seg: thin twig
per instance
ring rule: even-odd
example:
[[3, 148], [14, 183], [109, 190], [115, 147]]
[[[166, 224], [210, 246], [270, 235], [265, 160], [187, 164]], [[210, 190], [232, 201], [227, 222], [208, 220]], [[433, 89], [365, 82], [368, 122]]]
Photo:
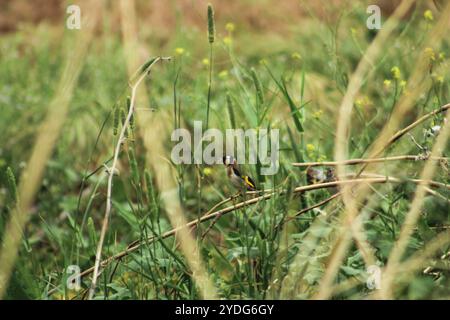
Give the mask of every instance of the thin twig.
[[[223, 200], [219, 202], [215, 205], [206, 213], [198, 219], [198, 223], [200, 223], [200, 218], [204, 216], [208, 215], [215, 211], [216, 209], [225, 204], [231, 201], [237, 197], [237, 195], [234, 195], [230, 197]], [[195, 229], [198, 224], [191, 228], [191, 232]]]
[[[432, 179], [436, 170], [436, 166], [428, 160], [422, 170], [422, 171], [420, 176], [423, 182], [419, 184], [416, 191], [409, 210], [405, 216], [405, 220], [400, 231], [398, 239], [394, 244], [389, 256], [383, 280], [383, 286], [380, 292], [381, 297], [388, 298], [392, 296], [393, 292], [393, 283], [396, 275], [400, 269], [397, 269], [405, 252], [408, 245], [408, 241], [414, 231], [414, 228], [421, 214], [421, 209], [426, 192], [425, 188], [429, 185], [433, 185], [427, 180]], [[431, 153], [434, 156], [440, 156], [447, 144], [448, 138], [450, 131], [450, 112], [447, 112], [444, 125], [433, 146]], [[450, 17], [450, 3], [446, 8]]]
[[[70, 49], [64, 59], [58, 84], [51, 102], [45, 109], [45, 116], [37, 132], [33, 132], [36, 136], [27, 165], [20, 176], [18, 188], [18, 201], [14, 205], [7, 220], [4, 214], [2, 220], [6, 223], [2, 229], [2, 237], [0, 247], [0, 300], [4, 297], [7, 289], [11, 288], [8, 284], [13, 271], [23, 235], [30, 217], [31, 210], [37, 193], [41, 185], [46, 167], [62, 131], [64, 123], [71, 109], [71, 101], [91, 43], [94, 35], [94, 31], [99, 20], [99, 12], [103, 11], [104, 1], [85, 1], [82, 9], [87, 11], [83, 16], [83, 30], [70, 43]], [[9, 139], [3, 139], [2, 145]]]
[[[373, 183], [402, 182], [403, 180], [390, 177], [376, 177], [372, 178], [362, 178], [345, 180], [322, 183], [298, 187], [293, 190], [294, 193], [299, 193], [326, 188], [335, 187], [348, 184], [363, 183]], [[113, 261], [121, 258], [137, 250], [144, 243], [149, 244], [155, 241], [167, 238], [173, 236], [182, 229], [192, 227], [198, 223], [198, 219], [194, 219], [185, 225], [166, 232], [159, 236], [152, 236], [139, 242], [135, 241], [133, 246], [130, 246], [125, 250], [102, 261], [100, 265], [104, 267]], [[227, 207], [203, 216], [200, 219], [200, 223], [211, 220], [220, 215], [224, 215], [247, 206], [249, 206], [265, 200], [269, 199], [278, 192], [272, 192], [255, 198], [238, 203], [232, 206]], [[87, 269], [80, 273], [80, 278], [88, 275], [94, 271], [94, 267]], [[444, 185], [433, 181], [433, 183], [431, 183], [450, 190], [450, 185]], [[411, 181], [418, 184], [424, 182], [417, 179]], [[281, 191], [277, 194], [284, 194], [286, 191]], [[429, 180], [427, 183], [431, 184]]]
[[406, 127], [398, 131], [386, 142], [385, 147], [379, 150], [376, 154], [379, 154], [385, 150], [387, 146], [388, 146], [413, 129], [420, 124], [432, 117], [440, 113], [444, 112], [448, 109], [450, 108], [450, 103], [447, 104], [437, 109], [423, 116]]
[[148, 74], [152, 66], [160, 60], [166, 60], [170, 58], [156, 57], [151, 63], [140, 75], [138, 79], [131, 85], [131, 95], [130, 104], [127, 116], [122, 126], [118, 140], [115, 148], [113, 160], [111, 167], [109, 169], [109, 174], [107, 188], [106, 206], [99, 241], [97, 246], [93, 277], [89, 294], [89, 299], [92, 299], [94, 295], [98, 277], [104, 240], [108, 227], [111, 211], [111, 202], [113, 182], [114, 173], [115, 173], [122, 144], [125, 139], [125, 134], [127, 130], [134, 111], [137, 88], [142, 82]]
[[326, 166], [349, 165], [354, 165], [366, 163], [376, 163], [389, 161], [408, 160], [414, 161], [427, 160], [429, 159], [437, 161], [447, 161], [450, 159], [446, 157], [430, 157], [418, 155], [402, 155], [400, 156], [396, 156], [380, 158], [364, 159], [361, 158], [357, 159], [351, 159], [340, 162], [337, 161], [319, 162], [291, 163], [295, 167], [303, 167]]
[[[279, 223], [276, 227], [277, 229], [282, 225], [291, 221], [295, 219], [299, 216], [303, 214], [316, 208], [321, 207], [336, 198], [342, 195], [338, 192], [325, 199], [313, 205], [303, 209], [299, 211], [294, 215]], [[423, 181], [419, 179], [403, 179], [393, 177], [374, 174], [365, 174], [364, 177], [385, 177], [390, 180], [395, 182], [399, 182], [406, 181], [418, 184], [422, 183]], [[438, 192], [435, 191], [428, 187], [425, 188], [427, 194], [428, 193], [450, 203], [450, 200], [448, 199]], [[429, 181], [430, 185], [437, 188], [441, 187], [445, 188], [449, 185], [446, 184], [433, 181]]]
[[283, 222], [283, 224], [288, 222], [309, 211], [322, 206], [336, 198], [340, 196], [341, 194], [342, 193], [338, 192], [320, 202], [313, 205], [309, 207], [303, 209], [299, 211], [293, 216], [290, 217]]
[[[432, 111], [423, 116], [409, 125], [398, 131], [393, 135], [377, 150], [373, 154], [374, 158], [378, 156], [392, 144], [400, 138], [416, 127], [420, 124], [432, 117], [449, 109], [450, 109], [450, 103], [447, 103], [439, 108]], [[365, 163], [361, 168], [358, 173], [358, 175], [362, 173], [367, 167], [371, 163]], [[432, 159], [434, 158], [429, 158]]]

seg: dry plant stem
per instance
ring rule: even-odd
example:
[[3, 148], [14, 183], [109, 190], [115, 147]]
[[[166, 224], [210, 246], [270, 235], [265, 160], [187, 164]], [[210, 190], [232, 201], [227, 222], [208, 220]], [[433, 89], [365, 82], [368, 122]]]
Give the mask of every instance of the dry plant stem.
[[[380, 154], [390, 145], [396, 141], [404, 135], [416, 127], [420, 124], [432, 117], [440, 113], [447, 111], [450, 107], [450, 103], [448, 103], [433, 111], [421, 117], [406, 127], [398, 131], [390, 138], [386, 141], [385, 145], [378, 150], [374, 152], [375, 156]], [[433, 157], [430, 157], [428, 158], [433, 159]], [[434, 157], [435, 158], [441, 158], [439, 157]], [[445, 159], [449, 159], [447, 158], [442, 158]]]
[[87, 8], [85, 18], [82, 22], [83, 32], [78, 33], [74, 43], [70, 43], [71, 50], [68, 51], [65, 59], [64, 66], [55, 95], [49, 105], [45, 119], [41, 125], [27, 166], [19, 180], [18, 193], [19, 201], [12, 211], [3, 236], [0, 255], [0, 299], [2, 298], [8, 286], [9, 281], [19, 249], [24, 228], [29, 218], [31, 207], [42, 180], [47, 162], [50, 158], [69, 110], [69, 104], [83, 65], [85, 56], [88, 50], [98, 18], [98, 12], [102, 12], [103, 1], [84, 1], [83, 5]]
[[[322, 201], [311, 206], [303, 209], [297, 212], [294, 216], [290, 217], [283, 222], [283, 224], [289, 222], [293, 220], [297, 217], [309, 211], [322, 206], [328, 203], [334, 199], [340, 196], [341, 194], [342, 193], [338, 192], [327, 198]], [[450, 202], [450, 200], [446, 198], [442, 195], [429, 188], [426, 188], [426, 191], [432, 195], [439, 197], [445, 201], [446, 201]], [[431, 181], [430, 180], [430, 185], [436, 187], [444, 187], [444, 189], [447, 185], [442, 183]], [[388, 177], [388, 179], [396, 182], [400, 182], [403, 180], [401, 179], [392, 177]], [[404, 181], [409, 181], [415, 183], [420, 183], [420, 180], [416, 179], [408, 179]], [[374, 175], [372, 176], [381, 177], [385, 177], [382, 175]], [[367, 176], [369, 175], [365, 175], [363, 176]]]
[[[236, 197], [236, 195], [233, 196], [228, 198], [227, 198], [219, 202], [215, 205], [206, 213], [201, 217], [208, 215], [213, 212], [218, 208], [227, 203], [235, 199]], [[195, 229], [197, 225], [196, 225], [191, 228], [191, 232]], [[199, 224], [201, 216], [198, 220]]]
[[[166, 157], [165, 141], [170, 135], [169, 128], [166, 124], [172, 120], [172, 115], [168, 109], [162, 109], [155, 112], [138, 112], [137, 117], [137, 126], [145, 148], [146, 167], [153, 172], [155, 183], [154, 188], [160, 193], [161, 206], [174, 229], [188, 224], [178, 194], [178, 187], [174, 179], [173, 168]], [[217, 297], [216, 290], [203, 262], [197, 243], [188, 230], [180, 229], [177, 235], [177, 239], [188, 266], [191, 270], [191, 275], [201, 297], [205, 299], [213, 299]], [[136, 5], [134, 0], [122, 0], [118, 2], [121, 18], [123, 40], [126, 51], [125, 55], [129, 72], [134, 70], [137, 65], [133, 63], [140, 60], [138, 53], [146, 52], [147, 48], [138, 40], [139, 29], [136, 23]], [[144, 97], [148, 94], [142, 85], [138, 92], [137, 102], [147, 106], [149, 100]]]
[[[408, 244], [408, 241], [420, 216], [422, 204], [426, 193], [426, 189], [429, 184], [428, 179], [432, 178], [436, 169], [435, 162], [427, 161], [421, 173], [421, 182], [416, 190], [415, 196], [411, 204], [409, 212], [405, 215], [405, 220], [401, 229], [399, 238], [395, 244], [390, 254], [383, 279], [382, 286], [380, 293], [381, 297], [385, 299], [388, 299], [392, 297], [393, 285], [394, 278], [398, 271], [398, 267]], [[440, 155], [443, 151], [447, 143], [450, 130], [450, 112], [447, 112], [446, 120], [442, 129], [436, 140], [432, 150], [431, 155], [435, 157]]]
[[[335, 152], [335, 158], [338, 162], [342, 162], [348, 159], [348, 136], [354, 100], [363, 82], [364, 75], [368, 72], [390, 35], [398, 24], [400, 18], [407, 12], [414, 2], [411, 0], [405, 0], [399, 6], [385, 24], [369, 47], [360, 61], [355, 72], [351, 76], [347, 90], [339, 110], [339, 115], [335, 143], [336, 147]], [[339, 259], [332, 259], [321, 282], [317, 298], [322, 299], [327, 297], [325, 289], [328, 291], [337, 273], [338, 268], [341, 262], [340, 258], [346, 250], [346, 246], [334, 251]], [[346, 208], [350, 213], [354, 211], [355, 203], [351, 201], [351, 189], [345, 185], [341, 191]], [[342, 165], [337, 165], [337, 173], [339, 178], [345, 176], [345, 167]], [[348, 214], [347, 222], [349, 228], [354, 217]], [[345, 233], [348, 240], [352, 238]], [[348, 241], [341, 242], [340, 243], [344, 243]]]
[[[344, 227], [341, 232], [340, 238], [336, 243], [338, 247], [334, 250], [330, 258], [328, 267], [319, 287], [319, 292], [315, 297], [319, 299], [325, 299], [330, 296], [332, 285], [346, 252], [349, 247], [351, 238], [347, 236], [348, 229], [353, 229], [352, 222], [359, 212], [358, 203], [362, 202], [369, 194], [367, 185], [359, 186], [355, 196], [352, 196], [351, 190], [345, 185], [342, 191], [344, 203], [346, 209], [342, 216], [344, 223]], [[426, 70], [428, 63], [427, 57], [422, 54], [417, 61], [417, 66], [409, 80], [407, 89], [410, 93], [403, 96], [396, 105], [390, 121], [383, 129], [379, 137], [375, 142], [372, 149], [377, 151], [383, 149], [386, 145], [387, 139], [398, 126], [400, 121], [413, 104], [418, 94], [426, 86], [426, 82], [421, 79]], [[353, 103], [353, 98], [346, 103], [345, 98], [339, 113], [338, 126], [336, 140], [336, 145], [335, 158], [339, 163], [347, 159], [348, 147], [347, 135], [348, 135]], [[446, 29], [444, 24], [447, 24], [450, 17], [450, 2], [446, 7], [437, 23], [429, 34], [429, 38], [426, 44], [433, 47], [440, 43]], [[337, 165], [338, 176], [341, 177], [345, 174], [345, 167], [342, 165]], [[403, 1], [394, 14], [395, 15], [408, 1]], [[354, 97], [351, 87], [353, 87], [350, 83], [348, 92], [350, 96]], [[368, 157], [371, 158], [378, 156], [372, 152]], [[385, 26], [392, 20], [390, 18]], [[360, 83], [354, 85], [359, 87]], [[377, 42], [377, 37], [373, 44]]]
[[[214, 226], [221, 217], [223, 215], [217, 215], [215, 218], [203, 233], [201, 237], [201, 240], [205, 240], [204, 239], [209, 232]], [[229, 198], [231, 200], [233, 200], [238, 197], [238, 196], [242, 194], [239, 191], [239, 193]], [[210, 209], [207, 214], [213, 211], [213, 209]], [[213, 207], [215, 208], [218, 207], [217, 205]], [[256, 191], [250, 191], [253, 193]], [[245, 193], [244, 196], [245, 198]], [[244, 201], [245, 203], [245, 200]]]
[[92, 299], [94, 295], [97, 282], [104, 240], [108, 227], [111, 211], [111, 199], [114, 173], [116, 169], [121, 148], [125, 140], [125, 134], [129, 126], [130, 120], [133, 115], [135, 105], [136, 91], [138, 87], [146, 77], [152, 66], [160, 60], [167, 60], [168, 58], [157, 57], [141, 75], [133, 85], [132, 83], [130, 105], [126, 119], [122, 126], [117, 143], [115, 147], [113, 161], [111, 166], [109, 169], [109, 174], [107, 186], [107, 192], [105, 213], [103, 219], [101, 233], [97, 247], [93, 277], [89, 294], [89, 299]]
[[201, 240], [205, 240], [204, 239], [209, 232], [214, 226], [219, 219], [220, 219], [222, 215], [217, 215], [215, 218], [208, 227], [203, 233], [201, 237]]
[[434, 238], [430, 241], [419, 251], [413, 254], [410, 258], [403, 262], [399, 266], [400, 270], [402, 270], [400, 276], [404, 282], [408, 276], [421, 269], [427, 263], [428, 259], [432, 258], [438, 251], [446, 247], [450, 242], [450, 231], [447, 230], [440, 233]]
[[[297, 216], [301, 215], [306, 212], [316, 208], [324, 205], [341, 195], [339, 191], [328, 198], [314, 205], [307, 208], [301, 210], [296, 213], [294, 217], [292, 217], [294, 220]], [[288, 222], [287, 220], [286, 222]]]
[[[295, 167], [302, 167], [327, 166], [350, 165], [355, 165], [369, 163], [377, 163], [391, 161], [395, 161], [408, 160], [413, 161], [426, 160], [430, 159], [436, 161], [448, 161], [450, 158], [442, 157], [432, 157], [434, 158], [424, 156], [408, 155], [402, 155], [400, 156], [396, 156], [380, 158], [364, 159], [354, 159], [346, 160], [342, 162], [333, 161], [323, 162], [316, 162], [294, 163], [291, 164]], [[435, 115], [435, 112], [431, 113]]]
[[[208, 212], [204, 214], [198, 219], [197, 219], [199, 222], [200, 224], [200, 218], [204, 216], [208, 215], [213, 212], [218, 208], [224, 204], [225, 204], [235, 199], [240, 196], [240, 193], [238, 193], [234, 195], [221, 201], [213, 206]], [[261, 193], [261, 191], [247, 191], [246, 194], [248, 194], [252, 195]], [[268, 193], [266, 192], [273, 192], [273, 190], [271, 189], [267, 189], [262, 192]], [[191, 232], [197, 227], [195, 226], [194, 225], [191, 229]]]
[[[401, 263], [398, 267], [401, 271], [397, 276], [396, 281], [403, 283], [407, 283], [407, 280], [411, 275], [420, 270], [437, 251], [441, 250], [450, 243], [450, 231], [447, 230], [440, 233], [425, 245], [422, 249], [415, 253], [409, 258], [405, 261]], [[376, 291], [368, 298], [380, 298], [380, 291]], [[381, 273], [384, 274], [385, 270], [384, 268]]]
[[[337, 162], [329, 162], [325, 164], [330, 166], [337, 165], [348, 165], [353, 164], [364, 163], [368, 164], [373, 163], [388, 161], [400, 160], [401, 157], [404, 160], [424, 160], [428, 159], [434, 161], [447, 161], [449, 158], [441, 157], [422, 157], [406, 155], [407, 156], [402, 156], [382, 158], [362, 159], [356, 159], [346, 160], [340, 163], [336, 161]], [[385, 146], [385, 148], [396, 141], [411, 130], [430, 118], [435, 115], [444, 112], [450, 108], [450, 104], [447, 104], [423, 116], [406, 127], [396, 132], [388, 141]], [[439, 197], [446, 201], [450, 201], [439, 193], [427, 187], [425, 187], [426, 192], [435, 196]], [[311, 208], [307, 208], [297, 213], [298, 214], [302, 214], [306, 210], [312, 209], [317, 206], [312, 206]], [[324, 200], [323, 204], [325, 204], [333, 199], [333, 197]], [[364, 165], [361, 170], [358, 172], [357, 177], [360, 176], [365, 167]], [[419, 180], [409, 179], [410, 183], [411, 182], [417, 183]], [[439, 187], [439, 183], [433, 182], [430, 184]], [[317, 163], [310, 163], [306, 166], [314, 165]], [[320, 202], [317, 207], [323, 205]], [[397, 178], [391, 178], [389, 179], [395, 179], [400, 180]], [[320, 163], [320, 165], [324, 165], [324, 163]]]
[[293, 216], [289, 217], [285, 220], [279, 223], [276, 227], [277, 228], [278, 228], [287, 223], [291, 221], [296, 219], [299, 216], [316, 208], [321, 207], [326, 204], [333, 200], [341, 195], [339, 191], [331, 196], [313, 205], [303, 209], [299, 211]]
[[[406, 127], [398, 131], [394, 134], [383, 144], [375, 151], [372, 154], [373, 157], [377, 157], [379, 155], [388, 147], [420, 124], [424, 122], [430, 118], [440, 113], [447, 111], [450, 107], [450, 103], [448, 103], [435, 110], [432, 111], [421, 117]], [[367, 162], [364, 166], [361, 167], [359, 174], [363, 172], [371, 162]], [[443, 161], [448, 160], [448, 158], [442, 158]], [[432, 159], [429, 155], [426, 159]], [[436, 157], [439, 159], [441, 157]]]
[[[113, 261], [121, 258], [139, 249], [142, 244], [150, 244], [155, 241], [161, 240], [176, 235], [179, 230], [194, 226], [198, 223], [198, 219], [194, 219], [185, 225], [166, 232], [159, 236], [152, 236], [147, 239], [140, 241], [136, 241], [125, 250], [102, 261], [100, 265], [104, 267]], [[381, 183], [398, 182], [402, 180], [398, 179], [396, 180], [388, 177], [378, 177], [353, 179], [316, 184], [298, 187], [294, 189], [293, 193], [299, 193], [326, 188], [330, 188], [348, 184], [352, 185], [360, 183]], [[269, 199], [276, 194], [285, 194], [284, 190], [279, 192], [274, 192], [265, 194], [249, 200], [243, 201], [232, 206], [227, 207], [203, 216], [200, 219], [200, 223], [202, 223], [213, 219], [219, 215], [223, 215], [253, 204]], [[94, 267], [85, 270], [79, 275], [82, 277], [86, 276], [94, 271]], [[450, 190], [450, 185], [445, 185], [446, 189]]]

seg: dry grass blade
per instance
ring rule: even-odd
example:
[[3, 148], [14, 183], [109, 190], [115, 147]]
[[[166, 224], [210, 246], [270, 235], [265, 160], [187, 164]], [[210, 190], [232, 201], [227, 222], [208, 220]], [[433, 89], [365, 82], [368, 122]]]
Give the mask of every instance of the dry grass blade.
[[[144, 244], [149, 244], [155, 241], [165, 239], [175, 235], [183, 230], [187, 230], [200, 222], [201, 223], [214, 219], [218, 216], [222, 216], [234, 211], [269, 199], [277, 194], [281, 195], [285, 193], [283, 190], [278, 192], [273, 192], [262, 195], [249, 200], [243, 201], [232, 206], [227, 207], [203, 216], [199, 219], [195, 219], [183, 225], [166, 232], [159, 236], [152, 236], [142, 241], [135, 241], [130, 244], [127, 249], [102, 261], [100, 265], [104, 267], [113, 261], [120, 259], [137, 250]], [[361, 183], [373, 184], [374, 183], [389, 183], [394, 182], [398, 183], [404, 181], [400, 179], [395, 179], [391, 177], [378, 176], [376, 177], [362, 178], [322, 183], [298, 187], [293, 190], [294, 193], [299, 193], [326, 188], [331, 188], [346, 185], [355, 185]], [[94, 267], [84, 270], [80, 275], [83, 277], [90, 274], [94, 271]], [[446, 189], [450, 190], [450, 186], [444, 185]], [[414, 181], [418, 184], [424, 181]]]
[[109, 173], [107, 187], [106, 205], [105, 210], [100, 237], [97, 247], [94, 271], [93, 277], [89, 294], [89, 299], [92, 299], [94, 295], [98, 277], [102, 251], [104, 241], [108, 227], [111, 211], [111, 207], [113, 180], [117, 167], [120, 152], [125, 139], [125, 134], [127, 131], [134, 113], [137, 89], [142, 82], [146, 77], [153, 65], [162, 60], [167, 60], [168, 58], [157, 57], [152, 62], [131, 87], [131, 98], [128, 113], [122, 126], [114, 152], [112, 164], [108, 171]]
[[405, 160], [410, 161], [422, 161], [430, 159], [434, 161], [448, 161], [450, 158], [442, 157], [436, 157], [409, 155], [403, 155], [399, 156], [394, 156], [381, 158], [363, 159], [364, 158], [358, 159], [351, 159], [340, 162], [337, 161], [319, 162], [291, 163], [295, 167], [302, 167], [327, 166], [350, 165], [355, 165], [369, 163], [376, 163], [392, 161], [401, 161]]
[[[389, 122], [373, 145], [374, 152], [370, 153], [369, 158], [376, 157], [381, 149], [385, 147], [389, 137], [394, 133], [405, 113], [410, 109], [419, 93], [424, 88], [425, 84], [421, 79], [428, 65], [426, 58], [422, 53], [419, 58], [414, 71], [408, 82], [408, 90], [410, 94], [402, 96], [394, 109], [394, 112]], [[351, 238], [348, 234], [346, 230], [343, 230], [337, 245], [329, 262], [328, 268], [322, 280], [319, 291], [315, 298], [323, 299], [328, 298], [331, 293], [332, 283], [336, 275], [349, 246]], [[338, 162], [346, 161], [347, 155], [347, 135], [350, 123], [353, 100], [344, 98], [339, 114], [340, 116], [338, 123], [338, 133], [336, 137], [336, 144], [335, 157]], [[356, 196], [352, 196], [351, 190], [347, 187], [342, 190], [344, 203], [346, 210], [343, 215], [343, 219], [347, 228], [351, 228], [353, 220], [357, 216], [359, 211], [357, 203], [361, 203], [369, 194], [368, 189], [368, 185], [362, 185], [356, 193]], [[444, 35], [446, 25], [450, 18], [450, 3], [442, 13], [438, 22], [430, 32], [430, 35], [426, 44], [435, 47], [440, 41]], [[338, 176], [343, 176], [346, 168], [342, 165], [337, 165]], [[350, 81], [349, 90], [349, 95], [354, 97], [355, 92]], [[404, 1], [396, 11], [397, 13], [408, 2]], [[378, 35], [372, 45], [382, 45], [376, 43]], [[355, 84], [356, 87], [361, 84]]]
[[[335, 143], [335, 159], [339, 162], [345, 161], [348, 157], [348, 145], [347, 138], [350, 124], [354, 100], [363, 82], [363, 78], [381, 51], [384, 44], [398, 24], [399, 20], [409, 9], [413, 5], [414, 1], [407, 0], [402, 2], [377, 35], [375, 39], [371, 44], [360, 61], [355, 72], [351, 76], [347, 90], [339, 109]], [[335, 251], [335, 259], [331, 259], [331, 262], [322, 280], [317, 298], [322, 299], [327, 297], [341, 261], [341, 257], [345, 254], [347, 241], [340, 241], [341, 246]], [[342, 193], [345, 206], [350, 212], [354, 212], [355, 203], [351, 201], [351, 192], [350, 188], [344, 186]], [[337, 173], [339, 177], [345, 176], [345, 167], [341, 165], [337, 165]], [[349, 222], [353, 216], [349, 216]], [[347, 236], [346, 240], [352, 238]]]
[[[170, 121], [167, 111], [163, 110], [152, 114], [145, 112], [139, 113], [137, 118], [139, 133], [142, 138], [146, 153], [146, 163], [148, 168], [152, 168], [154, 173], [156, 186], [161, 196], [162, 204], [173, 227], [178, 229], [187, 224], [181, 205], [179, 201], [178, 193], [172, 170], [171, 165], [164, 160], [166, 152], [164, 142], [169, 135], [168, 128], [165, 124]], [[216, 297], [216, 291], [212, 282], [203, 265], [201, 257], [195, 241], [188, 230], [180, 229], [178, 236], [180, 240], [181, 250], [187, 261], [192, 271], [192, 275], [195, 282], [199, 289], [201, 296], [206, 299], [212, 299]], [[130, 0], [121, 0], [119, 3], [124, 44], [126, 49], [128, 69], [132, 70], [139, 60], [137, 52], [147, 51], [138, 43], [138, 29], [136, 23], [136, 13], [135, 2]], [[147, 94], [144, 87], [139, 93], [138, 97], [140, 104], [144, 105], [148, 104]]]
[[[432, 178], [436, 169], [436, 163], [428, 160], [422, 171], [421, 176], [422, 181], [419, 185], [416, 191], [415, 196], [411, 204], [409, 212], [407, 214], [401, 230], [400, 235], [391, 252], [383, 279], [382, 286], [380, 293], [382, 298], [388, 298], [392, 297], [393, 285], [393, 281], [395, 276], [399, 270], [398, 267], [399, 263], [408, 244], [409, 239], [420, 215], [423, 202], [426, 193], [426, 189], [429, 183], [427, 181]], [[431, 156], [438, 157], [443, 151], [447, 143], [450, 130], [450, 112], [447, 112], [446, 120], [442, 129], [436, 140], [431, 153]]]
[[84, 32], [79, 32], [72, 49], [65, 58], [65, 65], [54, 97], [49, 105], [46, 117], [39, 130], [27, 168], [21, 176], [18, 191], [20, 200], [11, 214], [11, 218], [6, 227], [6, 232], [4, 233], [2, 249], [0, 255], [0, 298], [3, 296], [8, 286], [8, 282], [16, 259], [23, 230], [29, 218], [29, 211], [42, 180], [46, 164], [50, 158], [69, 110], [69, 103], [84, 62], [84, 58], [88, 50], [98, 18], [103, 6], [103, 1], [84, 1], [87, 8], [85, 18], [82, 22]]

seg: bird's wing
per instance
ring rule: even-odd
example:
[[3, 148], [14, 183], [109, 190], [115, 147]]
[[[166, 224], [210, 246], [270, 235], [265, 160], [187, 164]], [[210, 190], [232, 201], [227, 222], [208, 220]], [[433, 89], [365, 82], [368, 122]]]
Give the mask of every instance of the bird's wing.
[[238, 176], [241, 177], [241, 174], [239, 170], [234, 166], [232, 166], [233, 173]]
[[254, 181], [248, 176], [244, 176], [243, 179], [245, 180], [246, 184], [247, 184], [253, 188], [256, 189], [256, 185]]

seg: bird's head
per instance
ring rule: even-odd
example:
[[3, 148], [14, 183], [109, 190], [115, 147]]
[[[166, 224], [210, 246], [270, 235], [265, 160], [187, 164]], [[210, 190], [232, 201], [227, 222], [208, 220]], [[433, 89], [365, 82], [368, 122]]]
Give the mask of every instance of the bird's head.
[[236, 165], [236, 160], [231, 156], [227, 155], [223, 157], [223, 162], [226, 167], [232, 166]]

